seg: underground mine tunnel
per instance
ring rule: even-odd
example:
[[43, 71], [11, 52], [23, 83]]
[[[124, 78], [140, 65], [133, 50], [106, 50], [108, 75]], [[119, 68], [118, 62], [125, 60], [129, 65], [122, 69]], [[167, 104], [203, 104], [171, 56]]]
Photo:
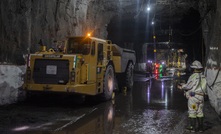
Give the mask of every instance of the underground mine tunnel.
[[[189, 66], [195, 60], [200, 61], [204, 68], [204, 74], [207, 80], [207, 93], [208, 91], [210, 109], [215, 111], [219, 117], [221, 114], [221, 110], [220, 59], [221, 56], [219, 52], [220, 47], [221, 13], [221, 2], [218, 0], [194, 0], [190, 1], [180, 0], [69, 0], [65, 1], [61, 0], [52, 1], [40, 0], [34, 0], [30, 1], [22, 0], [1, 0], [0, 5], [0, 103], [3, 107], [8, 105], [17, 104], [20, 94], [24, 95], [24, 82], [27, 78], [27, 72], [32, 71], [28, 69], [28, 65], [29, 54], [55, 55], [55, 59], [58, 53], [61, 59], [67, 55], [72, 56], [67, 50], [68, 39], [82, 36], [86, 37], [89, 32], [95, 38], [97, 42], [101, 41], [110, 45], [114, 44], [111, 50], [99, 47], [98, 43], [94, 43], [98, 48], [89, 52], [88, 58], [79, 58], [75, 55], [82, 65], [79, 70], [87, 68], [86, 73], [76, 72], [74, 61], [64, 61], [63, 63], [68, 65], [73, 64], [74, 67], [67, 71], [63, 74], [55, 79], [52, 78], [60, 68], [68, 68], [69, 66], [62, 66], [57, 62], [43, 62], [39, 61], [38, 67], [31, 67], [34, 71], [38, 71], [43, 74], [35, 75], [31, 82], [40, 81], [40, 84], [45, 84], [45, 90], [51, 88], [49, 84], [42, 79], [48, 76], [48, 83], [56, 79], [58, 84], [57, 88], [71, 83], [71, 75], [74, 80], [79, 79], [79, 84], [86, 85], [95, 83], [100, 86], [104, 82], [96, 82], [102, 69], [100, 59], [110, 60], [113, 65], [108, 68], [112, 68], [110, 72], [116, 73], [119, 85], [121, 88], [125, 83], [130, 89], [133, 83], [135, 85], [132, 91], [142, 85], [137, 84], [133, 79], [123, 78], [124, 74], [118, 75], [117, 74], [122, 72], [129, 67], [132, 71], [131, 75], [135, 77], [142, 75], [146, 75], [148, 65], [154, 63], [159, 67], [161, 63], [166, 69], [174, 65], [178, 66], [185, 65], [185, 74], [190, 73]], [[94, 58], [95, 62], [91, 62], [94, 53], [98, 51], [104, 52], [98, 58]], [[89, 86], [81, 93], [84, 96], [92, 93]], [[131, 58], [130, 53], [137, 58], [123, 64], [124, 60]], [[104, 94], [103, 89], [99, 89], [95, 91], [99, 94]], [[67, 46], [58, 51], [59, 42], [61, 46], [65, 46], [65, 40]], [[45, 71], [41, 71], [41, 66], [46, 65]], [[96, 66], [96, 70], [88, 69], [94, 65]], [[73, 93], [82, 91], [73, 88]], [[115, 59], [122, 59], [121, 64]], [[174, 83], [175, 76], [170, 77]], [[115, 132], [120, 132], [116, 127]], [[30, 64], [38, 63], [32, 61]], [[41, 86], [33, 88], [35, 90]], [[90, 44], [93, 46], [92, 39]], [[66, 87], [67, 91], [71, 91]], [[96, 78], [91, 78], [96, 75]], [[77, 76], [78, 73], [82, 75]]]

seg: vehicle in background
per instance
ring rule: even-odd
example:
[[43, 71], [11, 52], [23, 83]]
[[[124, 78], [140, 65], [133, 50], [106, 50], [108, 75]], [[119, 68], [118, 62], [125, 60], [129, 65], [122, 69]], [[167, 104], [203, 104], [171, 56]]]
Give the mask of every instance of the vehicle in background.
[[[146, 61], [147, 68], [151, 68], [149, 67], [152, 66], [152, 73], [156, 76], [162, 77], [165, 76], [178, 76], [183, 75], [185, 74], [186, 66], [186, 59], [187, 55], [184, 51], [182, 44], [169, 42], [158, 42], [155, 44], [151, 43], [147, 43], [143, 44], [143, 53], [144, 61]], [[150, 69], [146, 69], [149, 71], [150, 71]]]
[[168, 54], [167, 63], [167, 65], [166, 72], [168, 76], [178, 76], [185, 75], [186, 73], [186, 62], [187, 54], [183, 52], [185, 51], [182, 49], [171, 49]]

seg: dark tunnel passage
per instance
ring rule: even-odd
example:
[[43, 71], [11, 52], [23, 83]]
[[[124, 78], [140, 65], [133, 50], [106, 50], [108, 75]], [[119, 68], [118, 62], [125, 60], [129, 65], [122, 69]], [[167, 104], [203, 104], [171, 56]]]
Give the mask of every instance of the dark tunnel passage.
[[111, 40], [118, 45], [122, 47], [127, 48], [134, 49], [137, 55], [137, 59], [140, 59], [142, 52], [142, 44], [149, 43], [153, 42], [153, 28], [155, 28], [156, 42], [169, 42], [182, 43], [183, 47], [186, 51], [188, 55], [187, 60], [189, 62], [196, 60], [203, 61], [205, 54], [205, 48], [202, 35], [202, 29], [201, 24], [202, 20], [198, 11], [192, 8], [190, 8], [178, 21], [170, 17], [169, 21], [164, 19], [162, 16], [155, 16], [155, 21], [154, 25], [151, 24], [153, 19], [153, 15], [149, 14], [146, 12], [141, 13], [138, 15], [134, 13], [127, 13], [123, 14], [123, 13], [113, 17], [108, 25], [107, 29], [108, 33], [108, 39]]

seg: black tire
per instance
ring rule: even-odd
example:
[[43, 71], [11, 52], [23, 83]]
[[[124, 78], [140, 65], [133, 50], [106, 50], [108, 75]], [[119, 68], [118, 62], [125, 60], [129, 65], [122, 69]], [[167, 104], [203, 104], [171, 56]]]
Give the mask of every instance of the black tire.
[[134, 71], [133, 73], [134, 68], [133, 64], [130, 62], [127, 67], [125, 74], [126, 83], [125, 84], [128, 90], [131, 90], [133, 87], [134, 81], [133, 76], [134, 78]]
[[125, 79], [125, 73], [120, 73], [122, 74], [117, 74], [116, 79], [118, 87], [118, 91], [121, 92], [122, 92], [122, 91], [125, 86], [125, 82], [126, 84]]
[[31, 91], [25, 91], [24, 96], [24, 101], [27, 102], [32, 102], [36, 101], [38, 96], [36, 95], [38, 94]]
[[26, 92], [21, 88], [19, 88], [18, 91], [17, 101], [20, 102], [22, 102], [26, 100]]
[[105, 72], [104, 76], [103, 85], [103, 92], [101, 96], [102, 101], [106, 101], [112, 99], [112, 98], [115, 82], [114, 77], [115, 79], [114, 73], [114, 69], [112, 65], [108, 65]]

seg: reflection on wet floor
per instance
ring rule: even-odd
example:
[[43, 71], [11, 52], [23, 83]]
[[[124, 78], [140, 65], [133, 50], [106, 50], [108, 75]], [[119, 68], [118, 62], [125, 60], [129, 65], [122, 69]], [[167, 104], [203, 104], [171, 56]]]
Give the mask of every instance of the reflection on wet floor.
[[[92, 107], [86, 109], [88, 110], [86, 112], [85, 109], [79, 109], [79, 111], [75, 112], [72, 111], [71, 112], [75, 113], [76, 112], [78, 115], [74, 114], [71, 115], [73, 116], [66, 116], [66, 118], [56, 118], [50, 121], [47, 121], [43, 123], [41, 122], [37, 123], [39, 124], [32, 125], [28, 124], [30, 125], [21, 124], [16, 127], [15, 127], [9, 131], [4, 131], [11, 134], [15, 133], [24, 134], [46, 134], [44, 133], [51, 134], [57, 134], [55, 133], [64, 134], [68, 134], [66, 133], [75, 134], [112, 134], [112, 133], [114, 129], [114, 122], [115, 110], [114, 101], [108, 101], [108, 102], [97, 104], [92, 104], [91, 102]], [[70, 112], [70, 111], [68, 111], [72, 109], [67, 109], [69, 110], [65, 112]], [[45, 114], [49, 114], [48, 112]], [[38, 115], [33, 115], [36, 116]]]
[[68, 126], [64, 127], [60, 132], [70, 133], [83, 134], [112, 134], [112, 133], [114, 126], [114, 120], [115, 112], [114, 105], [112, 101], [110, 101], [100, 105], [99, 109], [97, 109], [89, 114], [85, 115], [85, 117]]
[[142, 103], [145, 105], [148, 105], [149, 109], [151, 107], [155, 109], [159, 108], [161, 109], [182, 108], [186, 108], [182, 106], [187, 104], [186, 103], [184, 96], [183, 98], [183, 92], [176, 89], [175, 82], [176, 81], [159, 81], [151, 80], [153, 81], [143, 82], [136, 82], [132, 93], [134, 98], [138, 98], [134, 101], [141, 101], [136, 105], [139, 106], [141, 102]]
[[121, 132], [134, 134], [133, 133], [145, 134], [148, 133], [160, 134], [163, 133], [169, 133], [176, 132], [184, 124], [181, 124], [184, 116], [186, 116], [186, 101], [183, 96], [183, 92], [178, 91], [175, 87], [176, 81], [159, 81], [153, 80], [145, 82], [141, 81], [136, 81], [133, 89], [127, 96], [123, 96], [119, 95], [116, 99], [116, 112], [115, 121], [118, 120], [119, 124], [115, 126], [114, 132], [117, 133], [121, 133]]
[[87, 134], [89, 133], [94, 134], [141, 134], [152, 133], [157, 134], [166, 133], [170, 133], [181, 129], [175, 129], [182, 127], [180, 123], [185, 115], [186, 107], [186, 102], [181, 91], [176, 90], [174, 85], [174, 81], [160, 81], [152, 80], [147, 82], [139, 81], [135, 82], [133, 90], [129, 91], [123, 89], [122, 93], [117, 94], [115, 100], [102, 103], [92, 106], [85, 112], [78, 112], [78, 116], [68, 117], [70, 118], [56, 120], [52, 122], [48, 122], [42, 125], [36, 126], [28, 129], [35, 133], [39, 133], [36, 129], [41, 129], [41, 131], [46, 131], [50, 130], [52, 132], [66, 133]]
[[[117, 93], [115, 100], [99, 103], [87, 102], [81, 105], [76, 105], [72, 103], [72, 101], [67, 100], [63, 102], [62, 99], [55, 98], [55, 100], [52, 99], [48, 102], [41, 98], [42, 104], [36, 103], [21, 104], [9, 107], [8, 111], [15, 111], [18, 113], [2, 116], [5, 117], [11, 116], [18, 122], [14, 126], [7, 127], [10, 129], [10, 133], [18, 133], [45, 134], [54, 133], [65, 134], [69, 133], [74, 134], [161, 134], [163, 133], [180, 134], [184, 133], [184, 128], [186, 124], [187, 112], [187, 101], [180, 90], [176, 89], [176, 83], [183, 79], [154, 79], [146, 81], [147, 80], [138, 79], [142, 81], [135, 81], [133, 89], [128, 92], [125, 88], [121, 93]], [[31, 123], [24, 119], [26, 118], [32, 120]], [[6, 109], [0, 109], [0, 112], [4, 111]], [[17, 115], [23, 115], [22, 119]], [[212, 123], [206, 121], [207, 124]]]

